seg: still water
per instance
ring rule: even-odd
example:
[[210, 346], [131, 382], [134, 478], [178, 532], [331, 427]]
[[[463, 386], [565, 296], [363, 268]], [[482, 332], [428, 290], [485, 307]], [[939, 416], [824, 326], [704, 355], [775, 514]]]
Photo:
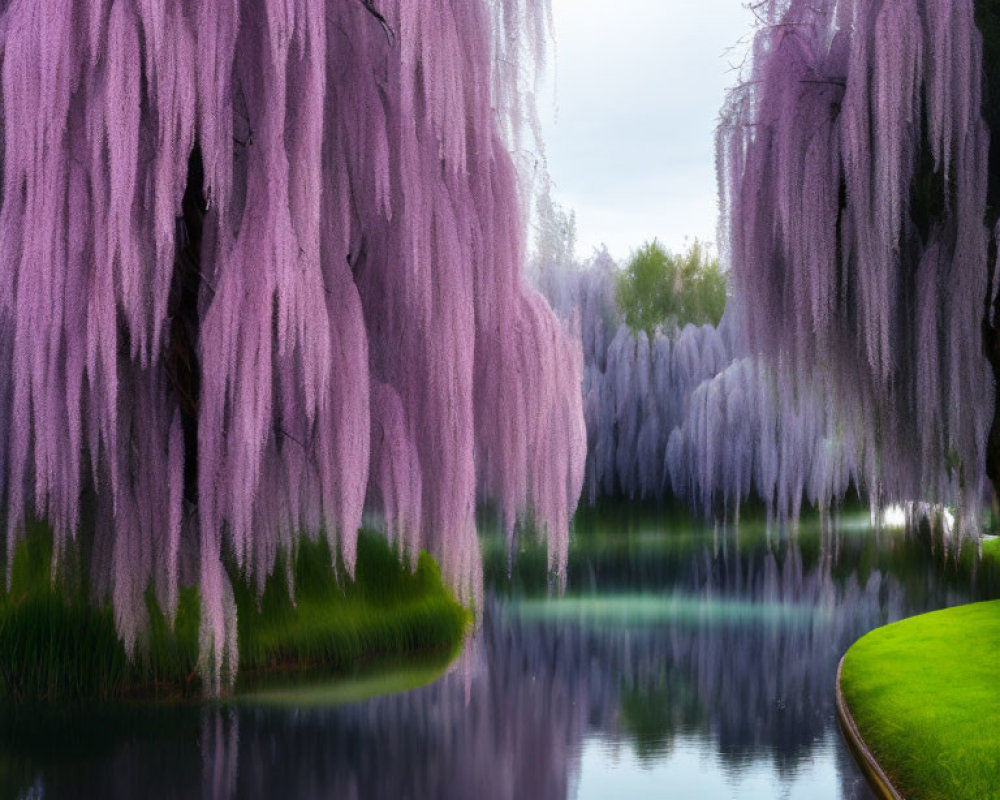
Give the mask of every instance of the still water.
[[[946, 563], [916, 536], [870, 530], [866, 516], [843, 517], [835, 523], [804, 522], [796, 535], [744, 523], [737, 532], [698, 527], [675, 517], [617, 509], [578, 518], [566, 594], [550, 596], [542, 551], [528, 548], [511, 567], [494, 539], [484, 542], [488, 596], [479, 630], [447, 674], [420, 688], [358, 700], [379, 687], [379, 678], [364, 679], [354, 697], [342, 686], [266, 691], [225, 707], [4, 719], [0, 725], [0, 798], [281, 798], [514, 800], [580, 798], [872, 798], [840, 739], [835, 722], [833, 687], [837, 661], [852, 641], [873, 627], [922, 611], [999, 595], [998, 575], [968, 560]], [[388, 687], [434, 679], [422, 667], [386, 677]]]

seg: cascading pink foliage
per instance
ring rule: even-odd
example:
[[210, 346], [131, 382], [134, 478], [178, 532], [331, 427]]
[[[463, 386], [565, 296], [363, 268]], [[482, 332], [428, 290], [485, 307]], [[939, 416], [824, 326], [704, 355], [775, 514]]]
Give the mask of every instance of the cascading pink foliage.
[[[262, 581], [280, 548], [323, 529], [351, 568], [365, 501], [407, 551], [428, 545], [465, 597], [474, 596], [482, 580], [473, 514], [478, 491], [500, 503], [508, 529], [529, 512], [547, 532], [553, 569], [564, 567], [568, 521], [581, 487], [585, 441], [579, 393], [581, 354], [541, 297], [522, 283], [523, 233], [516, 174], [502, 137], [524, 113], [514, 97], [525, 51], [540, 52], [548, 11], [544, 0], [385, 2], [376, 10], [360, 0], [205, 0], [68, 0], [59, 4], [15, 1], [0, 10], [4, 160], [0, 236], [0, 423], [6, 432], [0, 462], [9, 554], [28, 514], [52, 522], [59, 552], [81, 525], [81, 497], [92, 488], [97, 506], [92, 577], [97, 592], [113, 598], [118, 629], [131, 651], [143, 634], [147, 585], [171, 615], [184, 578], [198, 580], [202, 601], [202, 668], [211, 690], [232, 679], [237, 665], [235, 609], [223, 558]], [[170, 298], [189, 160], [196, 146], [204, 165], [205, 214], [198, 291], [197, 515], [186, 509], [181, 408], [163, 360], [171, 341]]]
[[751, 345], [781, 360], [785, 394], [793, 394], [796, 377], [821, 370], [845, 416], [864, 420], [867, 461], [879, 454], [866, 491], [882, 499], [961, 501], [970, 519], [978, 508], [984, 479], [986, 435], [993, 408], [993, 385], [982, 349], [981, 320], [989, 292], [985, 219], [988, 133], [981, 117], [981, 38], [973, 20], [973, 0], [770, 0], [760, 11], [767, 24], [756, 34], [748, 80], [731, 94], [719, 131], [720, 180], [734, 285], [745, 306]]

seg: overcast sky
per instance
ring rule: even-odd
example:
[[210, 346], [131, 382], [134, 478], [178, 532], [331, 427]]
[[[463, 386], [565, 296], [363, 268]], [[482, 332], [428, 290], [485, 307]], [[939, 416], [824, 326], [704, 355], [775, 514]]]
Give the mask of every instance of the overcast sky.
[[556, 48], [539, 106], [554, 200], [577, 214], [578, 256], [587, 257], [602, 241], [619, 260], [654, 235], [670, 249], [681, 250], [688, 238], [715, 242], [718, 212], [714, 162], [714, 130], [726, 88], [736, 82], [732, 64], [740, 62], [746, 49], [753, 16], [736, 0], [553, 0]]

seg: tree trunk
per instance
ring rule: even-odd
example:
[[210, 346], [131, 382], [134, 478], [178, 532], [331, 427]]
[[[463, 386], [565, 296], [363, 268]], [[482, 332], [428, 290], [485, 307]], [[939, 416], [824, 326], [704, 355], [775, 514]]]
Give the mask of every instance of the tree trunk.
[[201, 250], [204, 217], [207, 209], [204, 197], [204, 172], [200, 148], [196, 145], [189, 158], [186, 187], [182, 202], [182, 216], [177, 218], [177, 238], [168, 312], [170, 319], [170, 336], [165, 355], [166, 369], [180, 410], [184, 441], [184, 500], [191, 504], [197, 504], [197, 433], [200, 387], [200, 365], [198, 356], [199, 336], [198, 302], [202, 279]]

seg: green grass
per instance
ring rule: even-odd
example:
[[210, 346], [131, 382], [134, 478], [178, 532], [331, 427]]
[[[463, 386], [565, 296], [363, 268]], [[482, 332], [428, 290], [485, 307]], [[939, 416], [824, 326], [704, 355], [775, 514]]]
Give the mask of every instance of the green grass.
[[[420, 555], [416, 569], [412, 574], [380, 537], [364, 533], [359, 539], [355, 580], [337, 579], [326, 542], [302, 544], [295, 565], [295, 604], [290, 599], [283, 578], [271, 577], [260, 600], [246, 582], [237, 582], [234, 587], [238, 609], [241, 668], [250, 673], [280, 669], [289, 663], [340, 671], [349, 669], [360, 661], [432, 650], [453, 650], [463, 637], [470, 615], [453, 598], [442, 583], [438, 566], [425, 552]], [[284, 575], [284, 568], [280, 563], [274, 575]]]
[[983, 557], [984, 559], [988, 558], [1000, 562], [1000, 538], [998, 538], [983, 542]]
[[910, 618], [871, 632], [852, 646], [845, 657], [842, 678], [843, 693], [865, 743], [907, 800], [986, 800], [1000, 796], [1000, 600], [952, 608]]
[[[309, 670], [327, 675], [356, 672], [359, 666], [376, 660], [391, 661], [418, 654], [451, 653], [460, 645], [470, 618], [443, 584], [436, 563], [424, 552], [411, 573], [379, 535], [363, 532], [359, 538], [355, 580], [346, 579], [342, 563], [336, 571], [326, 541], [301, 543], [293, 567], [296, 589], [294, 604], [288, 593], [283, 562], [267, 582], [263, 596], [258, 598], [250, 580], [230, 569], [238, 612], [240, 666], [236, 689], [255, 686], [277, 672]], [[58, 582], [51, 582], [52, 535], [42, 526], [33, 526], [15, 554], [10, 589], [0, 594], [0, 700], [17, 702], [198, 697], [202, 690], [197, 670], [199, 598], [195, 588], [184, 587], [173, 627], [160, 610], [151, 591], [147, 595], [150, 629], [135, 658], [130, 660], [116, 632], [111, 606], [91, 603], [79, 552], [71, 552], [62, 560]]]

